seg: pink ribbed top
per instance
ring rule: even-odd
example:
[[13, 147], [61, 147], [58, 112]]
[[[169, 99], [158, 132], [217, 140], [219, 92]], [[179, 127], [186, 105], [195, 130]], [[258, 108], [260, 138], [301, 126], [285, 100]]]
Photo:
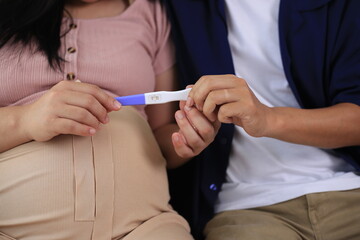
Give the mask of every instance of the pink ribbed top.
[[[61, 54], [66, 61], [62, 72], [51, 70], [44, 54], [30, 52], [30, 49], [19, 50], [8, 46], [0, 49], [0, 107], [27, 104], [37, 99], [46, 91], [60, 81], [67, 79], [71, 81], [78, 79], [84, 82], [97, 85], [113, 96], [119, 96], [153, 91], [155, 87], [155, 76], [171, 67], [174, 63], [173, 47], [169, 40], [169, 26], [164, 11], [158, 1], [148, 0], [137, 0], [120, 15], [113, 17], [93, 19], [74, 19], [75, 28], [70, 27], [71, 19], [63, 18], [63, 30], [70, 30], [62, 40]], [[144, 106], [137, 106], [138, 110], [145, 116]]]

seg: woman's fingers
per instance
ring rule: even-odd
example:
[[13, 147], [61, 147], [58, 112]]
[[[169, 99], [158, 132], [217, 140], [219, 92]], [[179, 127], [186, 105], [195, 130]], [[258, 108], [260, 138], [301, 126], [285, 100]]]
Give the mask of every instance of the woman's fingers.
[[65, 134], [69, 134], [83, 136], [91, 136], [95, 134], [97, 130], [91, 127], [70, 119], [60, 118], [56, 118], [52, 124], [53, 124], [53, 131], [55, 132], [54, 135]]
[[172, 137], [173, 142], [175, 149], [179, 156], [184, 157], [192, 157], [199, 154], [200, 152], [212, 142], [220, 126], [220, 122], [211, 122], [199, 111], [195, 108], [190, 108], [185, 105], [184, 110], [180, 110], [176, 112], [175, 117], [180, 130], [178, 133], [174, 133]]
[[181, 132], [176, 132], [172, 134], [172, 141], [175, 151], [180, 157], [185, 158], [190, 158], [194, 156], [195, 155], [193, 151], [187, 144], [185, 138], [182, 134]]
[[53, 87], [39, 99], [28, 107], [26, 113], [29, 117], [29, 131], [28, 135], [33, 139], [39, 141], [45, 141], [59, 134], [71, 134], [85, 136], [93, 135], [99, 127], [100, 123], [106, 123], [109, 121], [108, 112], [114, 110], [120, 109], [121, 105], [115, 100], [98, 87], [93, 85], [79, 82], [74, 82], [62, 81]]
[[[121, 104], [113, 98], [111, 97], [107, 94], [101, 89], [97, 86], [89, 84], [79, 83], [75, 85], [75, 86], [79, 92], [84, 91], [84, 93], [86, 93], [90, 94], [96, 98], [108, 111], [115, 111], [120, 109], [121, 108]], [[82, 84], [81, 86], [79, 85]]]
[[215, 124], [216, 126], [216, 121], [213, 122], [209, 121], [207, 117], [201, 112], [195, 108], [193, 107], [189, 107], [185, 106], [185, 110], [186, 116], [191, 125], [195, 131], [201, 138], [204, 142], [205, 143], [207, 144], [213, 141], [216, 131]]
[[79, 107], [87, 110], [95, 117], [101, 122], [105, 124], [109, 121], [108, 112], [106, 108], [92, 95], [83, 93], [81, 92], [68, 91], [63, 93], [64, 95], [64, 101], [67, 105], [71, 105]]
[[96, 117], [90, 112], [87, 109], [75, 106], [69, 105], [65, 105], [61, 112], [59, 112], [57, 116], [61, 118], [72, 120], [82, 124], [86, 125], [95, 129], [99, 128], [100, 123]]
[[107, 109], [107, 111], [119, 110], [121, 106], [121, 104], [113, 98], [111, 97], [107, 94], [101, 89], [97, 86], [90, 84], [79, 82], [73, 82], [63, 81], [59, 83], [54, 87], [55, 90], [60, 89], [65, 89], [77, 92], [81, 92], [86, 94], [91, 95], [103, 106]]
[[203, 144], [203, 140], [199, 134], [198, 134], [197, 130], [190, 122], [186, 115], [183, 111], [179, 110], [175, 114], [176, 121], [181, 131], [185, 138], [187, 144], [195, 153], [195, 150], [199, 148]]

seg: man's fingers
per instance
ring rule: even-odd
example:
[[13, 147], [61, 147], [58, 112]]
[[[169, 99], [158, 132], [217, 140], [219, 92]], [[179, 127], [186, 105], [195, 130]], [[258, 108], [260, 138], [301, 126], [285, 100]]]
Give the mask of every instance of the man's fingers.
[[238, 103], [234, 102], [235, 103], [230, 103], [223, 105], [219, 108], [218, 114], [218, 118], [220, 122], [225, 123], [234, 123], [234, 118], [242, 114], [238, 111], [239, 109]]
[[240, 83], [244, 80], [237, 77], [233, 75], [208, 75], [210, 76], [205, 76], [201, 77], [193, 87], [189, 94], [189, 97], [193, 99], [196, 106], [200, 111], [202, 111], [204, 102], [210, 92], [215, 90], [224, 89], [230, 89], [234, 88]]
[[222, 89], [218, 90], [215, 90], [210, 92], [204, 102], [202, 113], [211, 121], [213, 122], [218, 119], [217, 118], [218, 107], [224, 104], [228, 104], [228, 103], [240, 101], [241, 97], [241, 94], [239, 90], [235, 89]]

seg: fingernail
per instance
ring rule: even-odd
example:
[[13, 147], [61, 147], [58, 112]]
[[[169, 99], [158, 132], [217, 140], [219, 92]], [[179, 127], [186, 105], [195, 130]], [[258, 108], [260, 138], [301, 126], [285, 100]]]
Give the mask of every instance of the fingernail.
[[180, 120], [184, 118], [183, 114], [181, 112], [177, 112], [175, 116], [176, 116], [176, 118], [180, 119]]
[[195, 106], [199, 111], [203, 111], [202, 110], [196, 103]]
[[186, 139], [185, 136], [181, 134], [182, 139], [185, 144], [188, 144]]
[[192, 108], [192, 107], [185, 105], [184, 108], [185, 111], [189, 112]]
[[109, 121], [109, 116], [107, 114], [104, 121], [104, 123], [108, 123]]
[[113, 104], [116, 109], [120, 109], [121, 108], [121, 104], [116, 100], [115, 101], [114, 99]]
[[174, 135], [174, 141], [177, 142], [179, 141], [179, 137], [176, 133], [176, 135]]
[[188, 97], [185, 105], [189, 107], [193, 106], [194, 103], [192, 98], [190, 97]]
[[90, 128], [89, 131], [90, 134], [93, 135], [97, 132], [96, 131], [94, 128]]

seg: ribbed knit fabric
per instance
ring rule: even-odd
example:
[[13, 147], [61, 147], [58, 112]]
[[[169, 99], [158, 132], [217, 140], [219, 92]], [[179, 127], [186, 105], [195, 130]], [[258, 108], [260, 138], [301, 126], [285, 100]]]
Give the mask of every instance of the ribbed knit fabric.
[[[46, 57], [40, 53], [35, 53], [28, 48], [22, 49], [9, 46], [0, 49], [0, 107], [26, 104], [36, 100], [45, 92], [61, 80], [74, 80], [79, 79], [83, 82], [94, 84], [105, 90], [113, 96], [119, 96], [153, 91], [155, 86], [155, 76], [173, 66], [174, 62], [173, 47], [168, 40], [170, 28], [164, 12], [158, 1], [137, 0], [120, 15], [113, 17], [93, 19], [74, 19], [77, 28], [70, 28], [71, 20], [65, 17], [63, 21], [63, 32], [70, 30], [62, 39], [62, 44], [60, 52], [66, 61], [63, 67], [63, 72], [56, 72], [49, 67]], [[145, 116], [143, 105], [136, 108]]]
[[125, 106], [121, 111], [117, 111], [109, 113], [110, 123], [103, 126], [93, 137], [85, 137], [66, 135], [60, 135], [46, 142], [40, 142], [32, 141], [18, 146], [0, 154], [0, 240], [147, 240], [192, 240], [188, 225], [184, 219], [173, 210], [169, 204], [170, 195], [168, 189], [165, 160], [146, 120], [134, 108]]
[[[131, 107], [124, 106], [122, 110], [109, 113], [110, 122], [102, 127], [94, 136], [86, 137], [67, 135], [60, 135], [46, 142], [31, 141], [0, 153], [0, 240], [47, 240], [51, 239], [74, 240], [166, 240], [170, 239], [185, 240], [193, 240], [187, 222], [171, 208], [166, 171], [166, 164], [152, 131], [145, 118], [144, 106], [139, 106], [136, 111]], [[170, 68], [174, 63], [173, 47], [168, 40], [170, 30], [163, 10], [158, 1], [148, 0], [137, 0], [120, 15], [113, 17], [87, 20], [63, 18], [62, 31], [69, 31], [62, 40], [60, 52], [66, 61], [63, 67], [63, 72], [51, 70], [44, 54], [31, 52], [29, 48], [23, 49], [6, 46], [0, 50], [0, 107], [32, 103], [61, 80], [73, 81], [79, 79], [83, 82], [95, 84], [113, 96], [117, 96], [147, 92], [155, 90], [155, 76]]]

